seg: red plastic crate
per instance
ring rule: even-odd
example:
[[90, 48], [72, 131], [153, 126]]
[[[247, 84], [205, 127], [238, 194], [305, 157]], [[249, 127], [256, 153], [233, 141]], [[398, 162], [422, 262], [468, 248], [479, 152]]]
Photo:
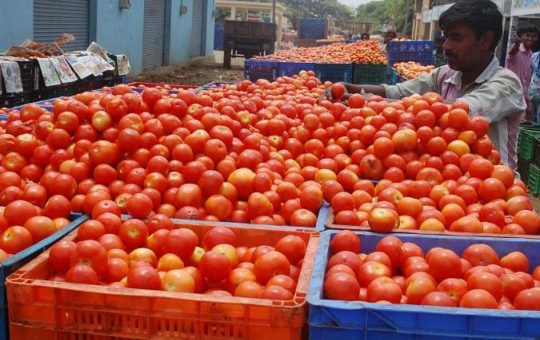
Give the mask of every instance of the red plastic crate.
[[[312, 270], [320, 236], [318, 231], [257, 227], [246, 225], [242, 227], [230, 227], [238, 237], [239, 243], [246, 246], [273, 245], [282, 237], [290, 234], [299, 236], [307, 243], [307, 250], [293, 300], [285, 301], [230, 297], [217, 297], [209, 295], [146, 290], [46, 281], [51, 274], [47, 264], [48, 251], [17, 271], [7, 279], [11, 339], [18, 339], [177, 339], [267, 339], [271, 340], [300, 339], [306, 335], [307, 297]], [[194, 223], [177, 224], [178, 227], [186, 227], [195, 231], [200, 238], [210, 228]], [[77, 235], [75, 230], [64, 239], [73, 239]]]

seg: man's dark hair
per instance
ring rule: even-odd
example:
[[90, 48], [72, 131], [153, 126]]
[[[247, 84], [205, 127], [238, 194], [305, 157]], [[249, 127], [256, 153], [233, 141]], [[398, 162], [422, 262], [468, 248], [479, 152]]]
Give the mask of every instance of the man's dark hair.
[[524, 33], [535, 33], [539, 34], [540, 32], [537, 26], [532, 24], [530, 24], [518, 28], [518, 29], [516, 33], [520, 38]]
[[502, 35], [502, 24], [503, 16], [496, 4], [489, 0], [461, 0], [442, 13], [439, 19], [439, 25], [444, 32], [457, 24], [465, 24], [475, 31], [477, 39], [481, 37], [486, 32], [491, 32], [495, 35], [490, 49], [494, 51]]

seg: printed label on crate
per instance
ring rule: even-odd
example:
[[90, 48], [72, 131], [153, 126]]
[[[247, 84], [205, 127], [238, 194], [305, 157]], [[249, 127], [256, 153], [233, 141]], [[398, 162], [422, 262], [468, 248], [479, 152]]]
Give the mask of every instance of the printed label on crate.
[[120, 76], [129, 74], [131, 69], [130, 63], [128, 57], [125, 55], [116, 55], [117, 59], [118, 76], [119, 75]]
[[63, 84], [64, 83], [72, 83], [77, 81], [77, 76], [74, 74], [66, 60], [64, 56], [58, 56], [54, 58], [50, 58]]
[[95, 63], [94, 59], [90, 56], [89, 55], [79, 56], [79, 60], [89, 71], [90, 69], [91, 74], [95, 76], [100, 76], [102, 73], [99, 68]]
[[53, 64], [49, 58], [37, 58], [40, 67], [41, 73], [43, 77], [46, 88], [47, 87], [60, 85], [61, 83], [60, 79]]
[[75, 55], [66, 55], [66, 58], [69, 63], [77, 75], [78, 75], [80, 79], [83, 79], [93, 74], [79, 59], [80, 58]]
[[23, 88], [19, 65], [15, 62], [11, 61], [1, 61], [0, 64], [6, 92], [9, 93], [18, 93], [23, 92]]

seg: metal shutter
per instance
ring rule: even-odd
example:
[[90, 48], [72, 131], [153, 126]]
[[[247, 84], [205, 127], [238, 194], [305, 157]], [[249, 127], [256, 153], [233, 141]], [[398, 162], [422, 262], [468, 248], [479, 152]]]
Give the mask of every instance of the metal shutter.
[[143, 45], [143, 69], [147, 69], [162, 66], [164, 62], [164, 47], [165, 25], [165, 0], [145, 0], [144, 5], [144, 22]]
[[191, 56], [192, 58], [201, 56], [202, 55], [201, 51], [203, 42], [202, 32], [203, 32], [202, 28], [203, 20], [203, 0], [193, 0], [192, 30], [191, 39]]
[[74, 35], [76, 40], [64, 46], [63, 50], [83, 50], [87, 48], [89, 44], [89, 0], [33, 0], [34, 20], [34, 40], [38, 42], [44, 42], [49, 43], [53, 41], [62, 33], [70, 33]]

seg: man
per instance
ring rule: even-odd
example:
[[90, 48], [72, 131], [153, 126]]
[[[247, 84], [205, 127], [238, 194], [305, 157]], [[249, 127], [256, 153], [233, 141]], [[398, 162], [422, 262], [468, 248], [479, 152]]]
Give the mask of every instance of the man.
[[500, 66], [494, 52], [502, 34], [502, 15], [497, 6], [490, 0], [468, 0], [457, 3], [441, 14], [439, 22], [446, 38], [442, 48], [447, 59], [447, 64], [436, 69], [433, 73], [422, 75], [418, 78], [395, 85], [361, 85], [345, 84], [347, 91], [353, 93], [366, 92], [393, 99], [399, 99], [413, 94], [434, 91], [440, 93], [447, 103], [459, 100], [469, 104], [471, 116], [484, 116], [490, 123], [489, 136], [501, 154], [502, 161], [513, 169], [517, 168], [516, 150], [518, 126], [526, 106], [520, 81], [514, 73]]
[[506, 60], [506, 67], [514, 72], [520, 79], [524, 92], [525, 99], [528, 105], [527, 112], [527, 119], [531, 118], [529, 98], [528, 97], [528, 91], [531, 79], [531, 65], [532, 49], [537, 43], [539, 36], [539, 31], [537, 26], [533, 25], [528, 25], [518, 29], [517, 34], [511, 48], [508, 53]]
[[388, 26], [385, 32], [384, 36], [384, 40], [382, 44], [381, 45], [381, 49], [386, 52], [386, 48], [388, 43], [389, 42], [395, 39], [396, 39], [397, 34], [396, 32], [396, 28], [393, 26]]
[[366, 40], [370, 40], [370, 35], [367, 33], [362, 33], [361, 36], [361, 40], [365, 41]]

